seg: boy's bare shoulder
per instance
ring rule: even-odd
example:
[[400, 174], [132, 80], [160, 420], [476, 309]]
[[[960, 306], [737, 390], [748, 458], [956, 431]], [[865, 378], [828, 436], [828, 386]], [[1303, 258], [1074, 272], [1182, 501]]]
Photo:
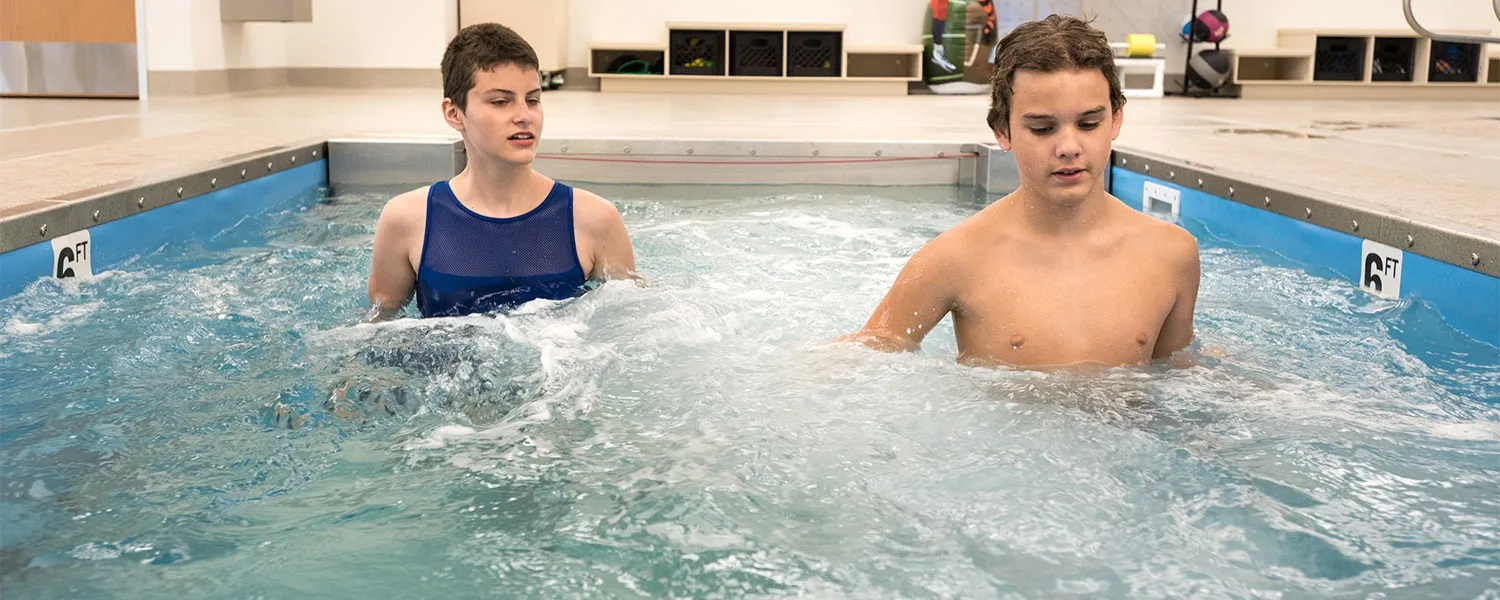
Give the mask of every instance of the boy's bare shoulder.
[[1191, 233], [1181, 226], [1129, 208], [1130, 228], [1137, 240], [1155, 255], [1171, 257], [1180, 261], [1190, 261], [1196, 265], [1198, 258], [1198, 243]]

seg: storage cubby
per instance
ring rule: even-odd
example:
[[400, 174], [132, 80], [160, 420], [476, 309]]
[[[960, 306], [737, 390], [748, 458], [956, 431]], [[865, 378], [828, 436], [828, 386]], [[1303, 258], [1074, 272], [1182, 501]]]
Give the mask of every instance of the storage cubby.
[[787, 75], [797, 77], [839, 77], [842, 73], [843, 53], [841, 32], [791, 31], [787, 34]]
[[632, 75], [665, 75], [665, 50], [659, 47], [646, 46], [633, 48], [621, 44], [605, 48], [590, 48], [590, 56], [589, 75], [594, 76], [601, 74]]
[[783, 75], [783, 50], [784, 32], [776, 31], [729, 31], [729, 76], [769, 76], [778, 77]]
[[910, 51], [871, 49], [856, 51], [851, 50], [847, 56], [847, 73], [848, 77], [871, 78], [895, 78], [913, 80], [920, 79], [921, 57], [921, 46], [913, 46]]
[[1367, 38], [1348, 36], [1319, 36], [1316, 40], [1313, 79], [1317, 81], [1360, 81], [1365, 79], [1365, 54]]
[[722, 30], [684, 29], [669, 31], [669, 57], [668, 72], [673, 75], [724, 75], [724, 43], [726, 31]]
[[1377, 81], [1411, 82], [1415, 80], [1418, 37], [1373, 37], [1370, 80]]
[[[1436, 41], [1420, 36], [1411, 30], [1345, 29], [1294, 29], [1278, 29], [1277, 47], [1268, 49], [1232, 49], [1232, 79], [1240, 86], [1241, 98], [1457, 100], [1500, 100], [1500, 50], [1500, 44], [1459, 44]], [[1457, 35], [1485, 36], [1488, 31], [1453, 31]]]
[[1470, 83], [1477, 82], [1480, 62], [1480, 45], [1463, 43], [1432, 41], [1429, 53], [1430, 59], [1428, 70], [1428, 80], [1435, 82], [1457, 82]]
[[644, 91], [734, 93], [818, 93], [906, 95], [908, 82], [921, 80], [921, 44], [851, 47], [845, 43], [842, 24], [809, 24], [668, 22], [665, 29], [665, 43], [590, 43], [589, 76], [600, 79], [600, 91]]
[[1310, 81], [1312, 72], [1312, 57], [1304, 52], [1289, 52], [1263, 51], [1256, 54], [1238, 55], [1238, 63], [1234, 73], [1237, 82], [1264, 81]]

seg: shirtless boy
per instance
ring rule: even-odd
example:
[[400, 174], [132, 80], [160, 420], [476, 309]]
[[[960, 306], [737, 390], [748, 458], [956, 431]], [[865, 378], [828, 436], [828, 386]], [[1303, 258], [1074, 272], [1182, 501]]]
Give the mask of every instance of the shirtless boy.
[[861, 331], [848, 337], [883, 351], [915, 351], [931, 328], [952, 312], [961, 363], [1039, 368], [1083, 364], [1134, 365], [1169, 356], [1188, 345], [1194, 335], [1193, 314], [1201, 274], [1196, 239], [1179, 227], [1133, 210], [1104, 189], [1112, 142], [1120, 132], [1125, 101], [1106, 36], [1077, 18], [1055, 15], [1018, 27], [999, 43], [988, 122], [1001, 149], [1013, 154], [1022, 181], [1018, 189], [925, 244], [911, 258]]

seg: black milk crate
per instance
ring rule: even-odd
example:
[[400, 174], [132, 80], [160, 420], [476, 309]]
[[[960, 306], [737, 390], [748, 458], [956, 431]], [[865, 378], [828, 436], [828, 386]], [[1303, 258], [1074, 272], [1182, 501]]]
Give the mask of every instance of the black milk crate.
[[840, 77], [842, 73], [843, 50], [842, 45], [842, 32], [791, 31], [787, 32], [787, 76], [823, 77]]
[[729, 76], [773, 76], [778, 77], [783, 74], [782, 64], [783, 52], [783, 31], [729, 31]]
[[1413, 81], [1417, 38], [1404, 37], [1386, 38], [1378, 37], [1374, 39], [1371, 81]]
[[1362, 37], [1316, 37], [1316, 45], [1313, 80], [1361, 81], [1364, 79], [1365, 49], [1366, 39]]
[[1434, 41], [1431, 45], [1431, 51], [1428, 80], [1434, 82], [1478, 82], [1479, 45], [1473, 44]]
[[668, 75], [723, 75], [725, 71], [724, 66], [724, 30], [670, 30], [669, 59]]

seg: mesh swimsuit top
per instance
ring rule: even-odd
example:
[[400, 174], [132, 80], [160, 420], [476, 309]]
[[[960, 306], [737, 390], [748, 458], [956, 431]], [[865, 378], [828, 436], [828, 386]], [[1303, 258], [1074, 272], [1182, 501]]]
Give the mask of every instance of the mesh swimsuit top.
[[557, 181], [541, 204], [526, 214], [509, 218], [486, 217], [470, 210], [458, 201], [446, 180], [430, 186], [427, 203], [426, 226], [416, 285], [417, 304], [424, 317], [464, 315], [510, 308], [535, 299], [561, 300], [582, 294], [587, 279], [578, 258], [573, 224], [573, 188]]

